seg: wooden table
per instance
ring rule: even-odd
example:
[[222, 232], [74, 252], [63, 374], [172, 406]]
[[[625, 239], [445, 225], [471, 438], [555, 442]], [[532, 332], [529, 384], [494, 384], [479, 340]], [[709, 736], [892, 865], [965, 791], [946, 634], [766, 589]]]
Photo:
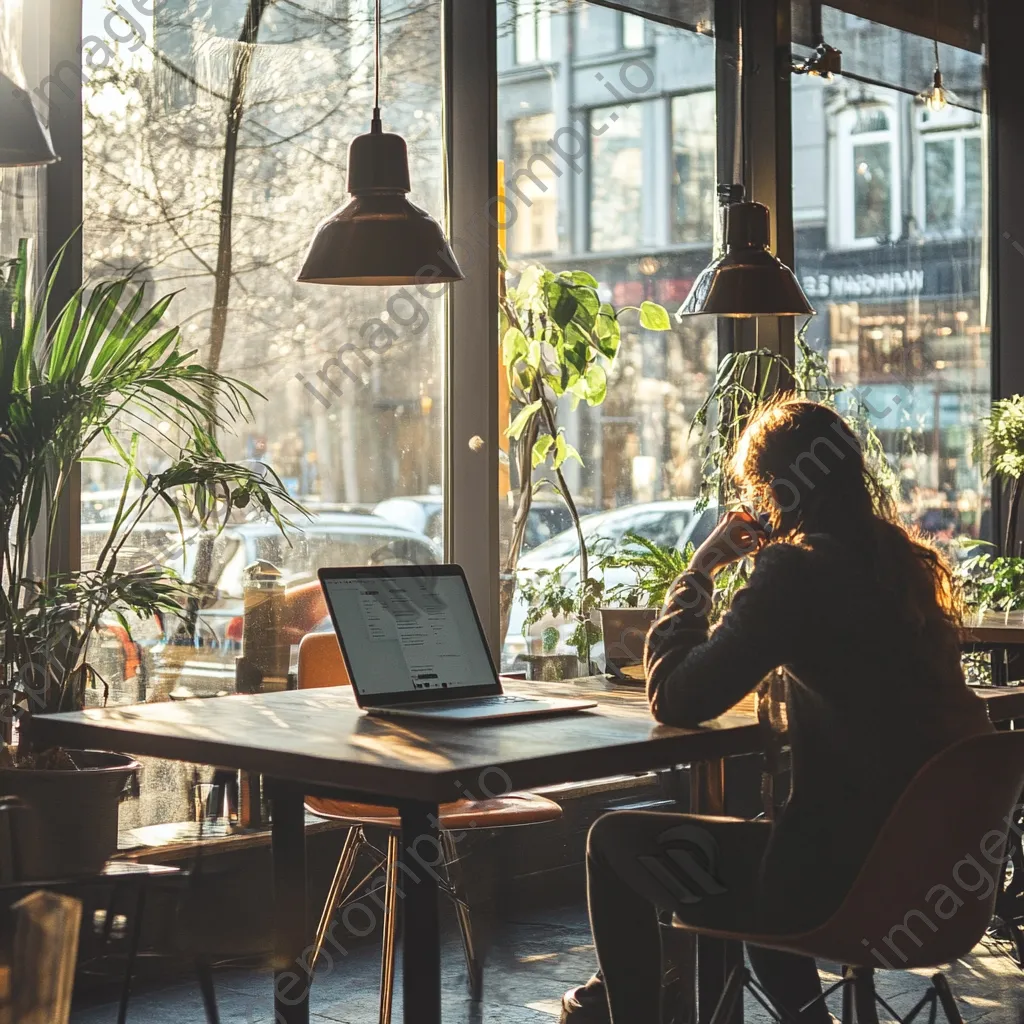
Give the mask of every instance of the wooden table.
[[[312, 934], [307, 919], [303, 797], [315, 794], [398, 806], [402, 821], [403, 961], [404, 1020], [409, 1024], [440, 1024], [441, 996], [438, 877], [431, 868], [440, 862], [437, 822], [438, 805], [465, 796], [479, 798], [542, 786], [691, 764], [692, 807], [697, 812], [722, 813], [724, 798], [724, 757], [762, 750], [762, 732], [750, 714], [732, 712], [699, 731], [670, 728], [652, 722], [642, 690], [618, 687], [601, 678], [560, 684], [513, 684], [509, 691], [585, 696], [598, 701], [599, 708], [576, 715], [500, 723], [457, 724], [368, 717], [359, 711], [347, 687], [150, 704], [37, 717], [32, 724], [34, 742], [82, 748], [98, 748], [264, 773], [272, 803], [272, 840], [276, 945], [274, 1003], [278, 1022], [304, 1024], [309, 1021], [309, 958]], [[742, 953], [733, 946], [710, 940], [699, 945], [700, 1017], [709, 1016], [729, 967]]]
[[961, 642], [966, 645], [989, 649], [1005, 649], [1015, 647], [1024, 647], [1024, 612], [1020, 611], [1005, 614], [1001, 612], [989, 611], [979, 615], [972, 613], [967, 614], [961, 630]]
[[960, 631], [961, 645], [965, 651], [991, 653], [991, 681], [998, 686], [1005, 685], [1009, 679], [1009, 669], [1005, 655], [1024, 650], [1024, 612], [1019, 611], [1006, 614], [994, 611], [989, 611], [981, 614], [969, 612]]

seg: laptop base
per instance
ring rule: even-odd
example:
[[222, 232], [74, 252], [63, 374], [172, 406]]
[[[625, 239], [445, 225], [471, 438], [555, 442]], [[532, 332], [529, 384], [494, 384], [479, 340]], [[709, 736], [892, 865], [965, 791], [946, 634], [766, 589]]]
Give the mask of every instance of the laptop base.
[[403, 716], [433, 719], [448, 722], [468, 722], [491, 721], [569, 714], [597, 707], [596, 703], [592, 701], [553, 698], [549, 699], [522, 697], [507, 694], [461, 700], [369, 707], [365, 709], [372, 716]]

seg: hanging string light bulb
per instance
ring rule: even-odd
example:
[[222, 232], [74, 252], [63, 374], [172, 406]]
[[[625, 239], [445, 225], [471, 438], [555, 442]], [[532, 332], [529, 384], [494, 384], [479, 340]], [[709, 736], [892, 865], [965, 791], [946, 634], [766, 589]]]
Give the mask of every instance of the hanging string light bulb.
[[944, 110], [948, 105], [957, 103], [958, 99], [953, 92], [945, 87], [940, 64], [938, 36], [938, 4], [936, 0], [935, 9], [935, 36], [933, 41], [934, 53], [934, 66], [932, 83], [928, 88], [917, 94], [916, 98], [930, 113], [938, 113]]

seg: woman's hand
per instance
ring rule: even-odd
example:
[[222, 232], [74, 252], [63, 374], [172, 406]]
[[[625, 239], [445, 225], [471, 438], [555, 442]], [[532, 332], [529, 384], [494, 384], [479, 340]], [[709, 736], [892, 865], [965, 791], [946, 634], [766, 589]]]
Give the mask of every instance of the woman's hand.
[[695, 552], [690, 564], [690, 569], [712, 575], [729, 564], [754, 553], [766, 542], [767, 536], [764, 526], [747, 511], [730, 511], [722, 518], [709, 536]]

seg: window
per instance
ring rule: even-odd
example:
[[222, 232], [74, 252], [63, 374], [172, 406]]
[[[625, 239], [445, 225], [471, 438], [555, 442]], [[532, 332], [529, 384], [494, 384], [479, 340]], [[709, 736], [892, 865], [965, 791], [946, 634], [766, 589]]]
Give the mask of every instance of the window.
[[594, 56], [613, 53], [620, 49], [621, 41], [621, 24], [622, 16], [620, 12], [589, 3], [583, 3], [576, 12], [576, 44], [580, 56]]
[[715, 94], [713, 90], [672, 98], [673, 175], [672, 180], [672, 241], [682, 243], [704, 242], [714, 233], [716, 182]]
[[[939, 115], [927, 114], [903, 91], [848, 82], [824, 83], [793, 79], [793, 195], [796, 230], [796, 272], [817, 312], [807, 329], [807, 344], [826, 358], [851, 410], [865, 416], [877, 431], [898, 481], [900, 514], [944, 543], [956, 535], [989, 536], [989, 490], [976, 457], [978, 427], [990, 402], [990, 341], [983, 287], [987, 277], [987, 246], [981, 222], [984, 168], [980, 117], [951, 107]], [[867, 21], [859, 21], [856, 47], [848, 36], [826, 37], [849, 53], [922, 53], [921, 67], [896, 67], [903, 79], [928, 81], [931, 71], [928, 41]], [[957, 92], [962, 96], [983, 94], [981, 55], [961, 51], [949, 66], [958, 68]], [[902, 181], [913, 190], [901, 195]]]
[[854, 240], [861, 240], [885, 238], [889, 234], [893, 214], [892, 151], [889, 114], [880, 107], [857, 112], [851, 130], [852, 142]]
[[921, 230], [928, 235], [968, 235], [977, 233], [981, 226], [982, 200], [982, 154], [980, 128], [977, 118], [968, 111], [952, 107], [939, 112], [920, 111], [917, 123], [920, 141], [922, 170], [919, 194]]
[[580, 56], [597, 56], [623, 50], [644, 48], [647, 44], [647, 21], [639, 15], [624, 13], [585, 2], [578, 8], [576, 19], [576, 42]]
[[595, 109], [590, 112], [591, 160], [590, 246], [593, 251], [622, 250], [638, 245], [642, 237], [643, 141], [643, 104], [630, 104], [621, 106]]
[[512, 165], [505, 168], [509, 202], [515, 211], [509, 242], [510, 253], [523, 255], [554, 252], [558, 247], [558, 193], [559, 167], [550, 159], [551, 143], [556, 131], [554, 114], [548, 113], [518, 119], [513, 122]]
[[517, 64], [529, 64], [551, 60], [551, 12], [547, 0], [517, 0], [515, 11], [515, 58]]
[[[500, 155], [505, 161], [506, 195], [517, 214], [508, 230], [511, 285], [530, 264], [539, 263], [553, 270], [583, 270], [597, 279], [600, 298], [619, 309], [651, 299], [675, 312], [711, 255], [714, 232], [716, 124], [714, 37], [623, 17], [616, 11], [580, 0], [567, 10], [553, 9], [553, 37], [567, 48], [554, 52], [549, 79], [541, 83], [508, 69], [499, 73]], [[602, 534], [620, 538], [630, 528], [670, 545], [677, 542], [690, 520], [693, 501], [700, 484], [700, 460], [687, 435], [687, 424], [705, 395], [718, 361], [714, 322], [700, 317], [662, 333], [643, 330], [635, 313], [624, 312], [620, 350], [609, 371], [607, 396], [601, 405], [559, 408], [559, 421], [583, 462], [564, 465], [566, 479], [581, 513], [599, 513]], [[577, 546], [572, 535], [554, 536], [571, 525], [565, 516], [550, 521], [565, 506], [544, 488], [527, 519], [523, 558], [543, 560], [553, 568], [570, 559]], [[512, 532], [512, 510], [521, 485], [516, 475], [516, 442], [510, 441], [509, 468], [500, 485], [503, 562]], [[501, 659], [507, 668], [536, 638], [522, 635], [523, 608], [515, 603]], [[621, 50], [657, 38], [648, 55], [624, 54]], [[576, 53], [568, 53], [568, 18], [575, 17]], [[567, 158], [570, 128], [584, 159]], [[501, 430], [518, 408], [511, 395]], [[582, 116], [572, 103], [589, 107]], [[573, 89], [561, 76], [573, 74]]]
[[[245, 5], [218, 5], [218, 24], [197, 17], [189, 0], [165, 0], [144, 29], [178, 41], [181, 73], [195, 78], [193, 95], [174, 87], [175, 67], [156, 61], [148, 48], [119, 46], [110, 68], [85, 83], [84, 238], [86, 280], [134, 272], [158, 295], [180, 290], [169, 311], [200, 360], [255, 387], [253, 418], [217, 432], [227, 457], [270, 465], [315, 515], [312, 523], [289, 531], [290, 545], [266, 524], [241, 512], [220, 540], [193, 535], [185, 567], [188, 577], [213, 589], [192, 634], [183, 638], [172, 616], [146, 638], [140, 671], [109, 675], [112, 703], [234, 691], [242, 567], [266, 557], [295, 580], [335, 561], [438, 561], [442, 552], [425, 532], [369, 514], [376, 503], [393, 497], [428, 498], [432, 508], [442, 507], [445, 315], [438, 289], [335, 288], [294, 283], [295, 274], [317, 223], [345, 200], [345, 154], [352, 137], [366, 130], [372, 103], [372, 76], [338, 74], [350, 57], [352, 24], [322, 13], [323, 5], [268, 5], [249, 46], [238, 44]], [[389, 3], [384, 25], [384, 125], [403, 134], [408, 144], [415, 203], [444, 220], [440, 0]], [[154, 787], [136, 824], [188, 818], [182, 774], [167, 766], [146, 774]], [[96, 461], [83, 467], [83, 520], [109, 522], [117, 481], [109, 466]], [[102, 32], [107, 0], [84, 0], [84, 32]], [[154, 444], [144, 450], [144, 471], [160, 470], [167, 455]], [[373, 5], [358, 3], [349, 8], [364, 31]], [[227, 98], [240, 93], [241, 118], [230, 117]], [[303, 625], [311, 630], [322, 625], [322, 610]], [[166, 523], [152, 523], [155, 538]]]
[[622, 14], [622, 41], [624, 49], [638, 49], [646, 46], [646, 22], [641, 16], [630, 14]]

